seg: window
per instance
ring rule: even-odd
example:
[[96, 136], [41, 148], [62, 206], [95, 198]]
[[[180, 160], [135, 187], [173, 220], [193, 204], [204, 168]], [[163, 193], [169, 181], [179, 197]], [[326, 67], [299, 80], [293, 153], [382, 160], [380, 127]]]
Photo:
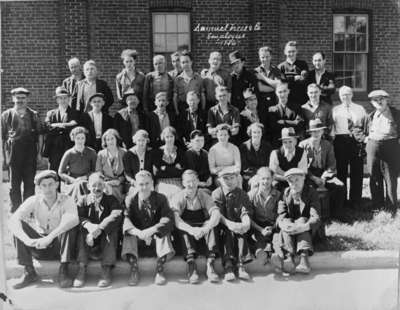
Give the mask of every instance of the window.
[[153, 13], [152, 20], [153, 18], [153, 54], [161, 54], [166, 56], [168, 64], [170, 64], [169, 57], [173, 52], [186, 49], [190, 51], [190, 22], [189, 13]]
[[367, 91], [368, 47], [369, 46], [368, 37], [369, 32], [368, 25], [368, 15], [364, 14], [334, 14], [333, 19], [333, 34], [334, 69], [338, 86], [346, 85], [353, 88], [356, 91]]

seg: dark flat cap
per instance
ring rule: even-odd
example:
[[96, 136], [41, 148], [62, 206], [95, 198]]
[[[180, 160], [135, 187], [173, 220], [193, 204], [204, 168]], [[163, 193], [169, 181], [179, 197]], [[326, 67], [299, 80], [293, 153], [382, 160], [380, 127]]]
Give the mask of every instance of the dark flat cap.
[[56, 98], [62, 96], [69, 96], [69, 94], [66, 88], [62, 86], [58, 86], [60, 87], [57, 87], [55, 91], [55, 95], [54, 97]]
[[90, 97], [88, 101], [90, 103], [94, 98], [99, 97], [103, 99], [104, 101], [105, 99], [105, 97], [103, 93], [96, 93], [91, 96]]

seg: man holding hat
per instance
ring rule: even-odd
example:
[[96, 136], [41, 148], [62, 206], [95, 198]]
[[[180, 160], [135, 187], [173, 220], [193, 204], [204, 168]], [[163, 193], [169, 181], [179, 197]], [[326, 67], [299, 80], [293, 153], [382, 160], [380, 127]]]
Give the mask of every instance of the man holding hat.
[[9, 221], [9, 229], [15, 237], [16, 242], [18, 263], [24, 266], [25, 270], [22, 281], [14, 285], [14, 289], [20, 289], [40, 280], [33, 266], [32, 257], [45, 260], [60, 259], [61, 264], [59, 270], [59, 285], [63, 288], [72, 286], [72, 279], [69, 277], [68, 270], [69, 263], [75, 259], [75, 243], [77, 230], [74, 228], [78, 225], [79, 221], [76, 205], [71, 197], [57, 192], [59, 182], [57, 173], [52, 170], [46, 170], [37, 174], [35, 178], [35, 182], [40, 192], [28, 198], [12, 216]]
[[46, 135], [45, 138], [43, 156], [49, 158], [50, 168], [52, 170], [58, 171], [59, 166], [62, 157], [66, 150], [72, 147], [73, 144], [69, 135], [71, 130], [78, 125], [79, 117], [78, 112], [69, 107], [70, 95], [67, 89], [61, 86], [56, 88], [55, 94], [55, 98], [58, 105], [58, 108], [48, 111], [45, 120], [45, 131]]
[[256, 78], [254, 74], [245, 67], [245, 58], [237, 49], [229, 54], [230, 65], [232, 70], [231, 74], [232, 82], [231, 104], [237, 108], [241, 111], [245, 105], [244, 91], [247, 89], [252, 89], [254, 92], [256, 89]]
[[[280, 229], [279, 237], [274, 244], [275, 253], [272, 254], [271, 261], [274, 264], [277, 271], [283, 270], [283, 261], [287, 256], [289, 259], [289, 267], [287, 271], [290, 273], [296, 272], [303, 273], [309, 273], [311, 269], [308, 258], [313, 252], [312, 235], [317, 230], [320, 220], [319, 216], [320, 206], [318, 195], [315, 189], [305, 184], [305, 173], [302, 169], [296, 168], [291, 168], [284, 175], [289, 184], [289, 188], [286, 188], [282, 198], [278, 205], [278, 216], [277, 223]], [[295, 260], [296, 255], [300, 255], [300, 262], [296, 267]]]
[[[28, 99], [30, 92], [22, 87], [12, 89], [11, 94], [14, 107], [6, 110], [1, 114], [2, 132], [2, 138], [5, 167], [10, 168], [10, 178], [11, 186], [10, 190], [11, 212], [14, 212], [25, 199], [34, 194], [34, 178], [36, 171], [37, 162], [41, 157], [40, 152], [42, 147], [41, 124], [39, 116], [37, 112], [28, 107]], [[24, 183], [23, 196], [21, 193], [21, 184]]]
[[123, 108], [116, 113], [114, 117], [114, 128], [119, 132], [124, 146], [127, 150], [133, 146], [132, 138], [139, 129], [146, 129], [147, 126], [146, 121], [146, 116], [142, 109], [138, 109], [140, 102], [138, 96], [132, 92], [128, 92], [123, 95], [123, 102], [125, 102], [127, 106]]
[[399, 161], [400, 115], [400, 111], [394, 108], [389, 106], [389, 94], [383, 90], [373, 90], [368, 96], [375, 110], [368, 115], [366, 130], [367, 134], [367, 142], [366, 146], [367, 156], [367, 162], [370, 175], [370, 187], [373, 204], [378, 207], [385, 206], [384, 189], [384, 182], [386, 189], [386, 205], [388, 209], [394, 213], [397, 211], [397, 178], [399, 171]]
[[105, 96], [101, 93], [94, 93], [89, 99], [87, 103], [91, 105], [92, 109], [88, 112], [82, 114], [82, 123], [84, 127], [88, 130], [88, 134], [87, 145], [93, 148], [97, 152], [102, 149], [101, 137], [106, 130], [113, 127], [113, 121], [112, 117], [108, 115], [108, 113], [104, 112], [103, 109], [105, 102]]
[[282, 192], [288, 185], [286, 177], [284, 176], [285, 172], [292, 168], [298, 168], [302, 170], [306, 175], [307, 171], [307, 157], [305, 151], [297, 145], [297, 141], [298, 137], [295, 131], [291, 126], [287, 128], [283, 128], [281, 132], [281, 136], [282, 146], [278, 149], [271, 152], [269, 166], [274, 173], [274, 178], [276, 182], [275, 186], [278, 190]]
[[307, 176], [311, 184], [315, 188], [324, 189], [328, 189], [330, 198], [330, 208], [332, 215], [336, 218], [340, 218], [342, 214], [346, 191], [343, 183], [335, 177], [336, 173], [336, 161], [333, 146], [329, 141], [323, 138], [325, 127], [320, 119], [310, 120], [308, 131], [311, 137], [300, 142], [299, 146], [304, 149], [307, 157], [308, 172]]
[[245, 269], [244, 265], [252, 261], [252, 256], [250, 252], [247, 240], [249, 231], [251, 224], [251, 216], [253, 212], [252, 206], [246, 192], [238, 187], [239, 181], [238, 177], [239, 171], [234, 167], [224, 167], [218, 174], [220, 185], [217, 189], [213, 191], [212, 196], [216, 205], [220, 209], [222, 229], [221, 230], [222, 262], [224, 270], [224, 281], [235, 281], [236, 275], [243, 280], [250, 280], [250, 276]]

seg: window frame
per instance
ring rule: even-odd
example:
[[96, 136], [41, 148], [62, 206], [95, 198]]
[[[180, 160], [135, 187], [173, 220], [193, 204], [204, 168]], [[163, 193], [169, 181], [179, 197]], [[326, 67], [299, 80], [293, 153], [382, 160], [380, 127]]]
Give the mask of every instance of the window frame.
[[346, 54], [346, 51], [335, 51], [335, 43], [334, 20], [335, 16], [366, 16], [367, 18], [366, 48], [367, 52], [359, 52], [355, 51], [349, 53], [356, 54], [366, 54], [367, 69], [366, 78], [366, 84], [365, 89], [354, 89], [354, 96], [356, 100], [366, 99], [368, 92], [371, 87], [372, 81], [372, 68], [373, 50], [372, 37], [373, 27], [372, 22], [373, 18], [371, 10], [363, 10], [350, 8], [350, 9], [333, 10], [332, 15], [332, 65], [333, 72], [335, 72], [335, 54]]
[[[174, 52], [166, 52], [168, 51], [160, 52], [155, 52], [154, 47], [154, 37], [155, 33], [154, 24], [154, 15], [158, 14], [162, 15], [169, 14], [178, 15], [180, 14], [188, 16], [189, 23], [188, 25], [189, 45], [189, 49], [190, 51], [193, 45], [192, 26], [192, 16], [191, 11], [187, 9], [174, 8], [169, 10], [162, 9], [164, 10], [150, 10], [150, 18], [151, 22], [150, 29], [151, 44], [150, 65], [150, 71], [154, 71], [153, 70], [152, 60], [154, 56], [159, 54], [165, 56], [167, 65], [167, 70], [170, 70], [170, 58], [168, 56]], [[163, 32], [164, 35], [168, 32]]]

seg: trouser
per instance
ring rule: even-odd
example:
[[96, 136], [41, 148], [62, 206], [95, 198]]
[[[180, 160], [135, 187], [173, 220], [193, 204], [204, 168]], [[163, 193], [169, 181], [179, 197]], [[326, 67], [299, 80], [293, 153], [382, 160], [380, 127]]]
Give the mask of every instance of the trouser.
[[366, 148], [367, 154], [367, 164], [370, 175], [370, 186], [372, 201], [376, 204], [383, 205], [385, 200], [384, 197], [384, 182], [385, 184], [388, 203], [391, 208], [396, 208], [397, 202], [397, 181], [399, 154], [398, 150], [399, 146], [396, 139], [382, 141], [368, 140]]
[[247, 242], [249, 236], [248, 233], [241, 235], [235, 233], [231, 231], [226, 227], [222, 227], [221, 231], [221, 247], [222, 263], [224, 267], [230, 264], [245, 264], [251, 262], [253, 259], [249, 249], [248, 240]]
[[[18, 263], [25, 266], [33, 266], [32, 257], [38, 260], [52, 260], [59, 259], [61, 263], [68, 263], [76, 259], [76, 240], [78, 227], [77, 226], [56, 237], [51, 244], [46, 249], [37, 249], [26, 245], [20, 240], [16, 238], [17, 255]], [[37, 231], [26, 222], [22, 222], [22, 229], [30, 238], [35, 239], [41, 238], [45, 236]]]
[[253, 252], [257, 253], [260, 250], [267, 252], [271, 252], [273, 251], [272, 242], [273, 244], [273, 239], [275, 232], [275, 228], [272, 226], [274, 226], [271, 222], [267, 221], [255, 221], [257, 225], [258, 225], [263, 228], [269, 226], [273, 227], [272, 232], [270, 235], [265, 236], [259, 231], [255, 229], [251, 229], [250, 234], [255, 240], [255, 251]]
[[325, 185], [329, 192], [330, 215], [333, 217], [337, 218], [342, 216], [343, 212], [343, 208], [346, 197], [346, 187], [343, 185], [339, 185], [332, 183], [326, 182]]
[[78, 254], [77, 261], [85, 265], [89, 263], [90, 258], [96, 257], [101, 259], [101, 266], [111, 266], [115, 265], [117, 252], [118, 238], [119, 231], [119, 227], [116, 226], [115, 228], [107, 232], [103, 231], [94, 241], [94, 246], [89, 246], [86, 241], [86, 238], [88, 234], [88, 231], [82, 227], [81, 228], [78, 235]]
[[300, 254], [301, 252], [305, 252], [312, 256], [313, 252], [312, 237], [311, 231], [309, 231], [294, 235], [290, 235], [286, 232], [281, 230], [275, 243], [274, 246], [275, 251], [279, 256], [284, 257], [288, 254], [292, 256], [296, 254]]
[[[192, 258], [197, 258], [200, 247], [205, 244], [206, 248], [206, 256], [214, 258], [218, 256], [219, 252], [218, 248], [219, 246], [217, 237], [218, 235], [218, 230], [215, 226], [215, 228], [210, 230], [204, 237], [197, 241], [193, 236], [188, 233], [184, 231], [178, 230], [178, 234], [181, 240], [182, 248], [182, 254], [185, 260]], [[203, 209], [192, 211], [185, 209], [181, 216], [184, 221], [191, 226], [200, 227], [206, 222], [206, 217]]]
[[[363, 171], [363, 157], [361, 156], [359, 147], [356, 142], [354, 138], [347, 135], [336, 135], [334, 142], [334, 149], [336, 158], [337, 168], [337, 176], [346, 186], [347, 182], [348, 172], [348, 168], [350, 165], [350, 201], [353, 203], [358, 203], [361, 201], [362, 193]], [[347, 188], [346, 190], [346, 198], [347, 196]]]
[[[175, 255], [175, 251], [172, 245], [170, 234], [161, 237], [155, 236], [152, 239], [150, 246], [155, 247], [157, 257], [160, 258], [165, 256], [167, 260], [171, 259]], [[136, 258], [139, 258], [138, 243], [140, 242], [144, 245], [144, 241], [140, 240], [135, 236], [130, 235], [126, 233], [123, 237], [122, 251], [121, 255], [122, 259], [127, 260], [127, 254], [132, 255]]]
[[[11, 185], [10, 189], [11, 211], [13, 214], [25, 199], [33, 195], [35, 190], [34, 179], [35, 176], [37, 163], [36, 162], [36, 148], [30, 144], [22, 144], [20, 145], [16, 142], [13, 146], [12, 157], [10, 165], [10, 181]], [[23, 182], [23, 195], [21, 192], [21, 185]]]

